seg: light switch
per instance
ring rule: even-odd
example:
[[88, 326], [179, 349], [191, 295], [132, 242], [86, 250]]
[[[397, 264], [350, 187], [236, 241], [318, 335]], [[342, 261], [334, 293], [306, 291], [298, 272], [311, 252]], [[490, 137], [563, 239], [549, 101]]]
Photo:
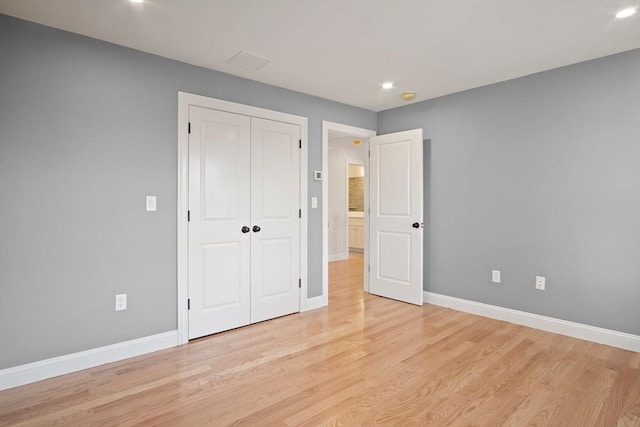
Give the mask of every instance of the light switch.
[[492, 282], [495, 283], [501, 283], [501, 275], [500, 270], [492, 270]]
[[312, 197], [311, 200], [311, 207], [313, 208], [317, 208], [318, 206], [318, 198], [316, 197]]
[[146, 196], [146, 211], [156, 211], [157, 209], [156, 196]]

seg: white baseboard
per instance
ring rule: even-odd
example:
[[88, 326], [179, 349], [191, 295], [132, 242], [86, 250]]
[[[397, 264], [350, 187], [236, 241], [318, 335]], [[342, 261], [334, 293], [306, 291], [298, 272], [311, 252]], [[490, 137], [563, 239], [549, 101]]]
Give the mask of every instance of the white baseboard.
[[339, 261], [348, 259], [349, 255], [348, 253], [340, 253], [338, 254], [332, 254], [328, 256], [329, 263], [330, 262]]
[[303, 308], [302, 307], [302, 312], [311, 310], [323, 307], [327, 305], [328, 305], [328, 301], [326, 300], [325, 296], [321, 295], [319, 296], [314, 297], [310, 298], [307, 298]]
[[13, 367], [0, 370], [0, 390], [11, 388], [101, 365], [175, 346], [178, 344], [177, 330], [167, 332], [119, 343], [57, 357]]
[[467, 300], [424, 291], [423, 302], [490, 318], [504, 321], [559, 334], [607, 345], [631, 351], [640, 352], [640, 336], [592, 326], [550, 317]]

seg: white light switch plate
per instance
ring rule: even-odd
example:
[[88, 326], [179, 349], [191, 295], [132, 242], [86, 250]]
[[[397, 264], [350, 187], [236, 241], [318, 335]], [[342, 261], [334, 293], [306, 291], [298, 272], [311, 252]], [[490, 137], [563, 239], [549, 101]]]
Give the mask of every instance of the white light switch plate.
[[157, 209], [157, 201], [156, 196], [146, 196], [146, 211], [156, 211]]
[[492, 270], [492, 282], [495, 283], [500, 283], [501, 281], [501, 274], [499, 270]]

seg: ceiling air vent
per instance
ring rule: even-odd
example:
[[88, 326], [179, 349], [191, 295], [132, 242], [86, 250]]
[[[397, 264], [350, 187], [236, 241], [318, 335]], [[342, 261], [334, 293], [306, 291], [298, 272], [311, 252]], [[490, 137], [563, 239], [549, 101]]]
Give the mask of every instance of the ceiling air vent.
[[255, 71], [262, 68], [272, 62], [270, 59], [264, 58], [245, 51], [240, 51], [232, 57], [226, 61], [229, 64], [242, 69], [250, 71]]

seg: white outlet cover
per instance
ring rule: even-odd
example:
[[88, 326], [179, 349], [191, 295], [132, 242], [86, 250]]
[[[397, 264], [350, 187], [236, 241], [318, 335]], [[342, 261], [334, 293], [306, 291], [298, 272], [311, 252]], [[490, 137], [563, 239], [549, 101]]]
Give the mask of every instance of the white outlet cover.
[[115, 311], [119, 311], [126, 310], [127, 308], [127, 294], [119, 294], [115, 296]]
[[546, 287], [546, 278], [542, 276], [536, 276], [535, 288], [538, 290], [540, 290], [544, 291]]
[[500, 270], [492, 270], [492, 282], [495, 283], [500, 283], [501, 281], [501, 274]]
[[318, 198], [316, 197], [312, 197], [311, 200], [311, 207], [313, 208], [317, 208], [318, 206]]

